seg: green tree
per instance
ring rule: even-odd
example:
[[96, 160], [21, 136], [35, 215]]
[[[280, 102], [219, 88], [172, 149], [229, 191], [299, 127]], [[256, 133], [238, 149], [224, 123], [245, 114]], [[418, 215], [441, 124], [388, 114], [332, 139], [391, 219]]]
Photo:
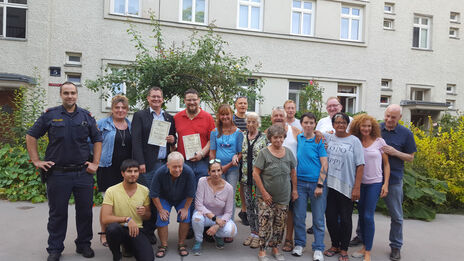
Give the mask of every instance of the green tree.
[[323, 100], [322, 94], [324, 90], [323, 88], [319, 87], [319, 83], [316, 81], [310, 80], [304, 87], [300, 92], [300, 113], [302, 114], [308, 112], [313, 113], [316, 117], [318, 119], [322, 118], [323, 115], [322, 110], [323, 104]]
[[189, 39], [187, 45], [183, 44], [179, 45], [174, 44], [167, 46], [163, 37], [160, 25], [152, 16], [152, 29], [153, 35], [149, 38], [152, 42], [152, 47], [146, 44], [141, 34], [136, 28], [134, 24], [130, 24], [128, 31], [137, 50], [136, 60], [128, 66], [115, 69], [109, 67], [105, 68], [105, 74], [101, 75], [95, 80], [87, 81], [85, 86], [94, 91], [103, 91], [104, 97], [108, 98], [108, 93], [113, 93], [119, 88], [119, 84], [125, 83], [127, 90], [126, 94], [132, 105], [146, 103], [146, 96], [150, 86], [158, 86], [162, 88], [166, 101], [175, 96], [183, 97], [184, 91], [192, 87], [199, 92], [200, 98], [214, 110], [224, 103], [232, 104], [237, 94], [255, 98], [261, 102], [263, 97], [259, 94], [264, 82], [260, 79], [256, 79], [250, 86], [248, 83], [253, 74], [259, 70], [260, 64], [248, 68], [249, 57], [245, 56], [237, 57], [225, 50], [228, 43], [218, 34], [214, 30], [214, 26], [210, 24], [209, 29], [205, 34], [195, 30]]

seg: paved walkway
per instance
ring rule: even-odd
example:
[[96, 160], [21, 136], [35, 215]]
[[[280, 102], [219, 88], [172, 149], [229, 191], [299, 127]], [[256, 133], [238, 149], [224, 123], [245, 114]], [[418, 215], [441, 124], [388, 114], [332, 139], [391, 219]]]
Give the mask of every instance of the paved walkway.
[[[46, 203], [36, 204], [25, 202], [11, 202], [0, 200], [0, 222], [1, 226], [0, 233], [0, 260], [19, 260], [23, 261], [34, 260], [46, 260], [47, 254], [45, 249], [48, 235], [46, 229], [48, 214], [48, 207]], [[405, 244], [402, 251], [402, 260], [414, 261], [419, 260], [438, 261], [442, 260], [453, 261], [464, 261], [464, 215], [438, 215], [434, 221], [428, 222], [407, 219], [404, 223], [404, 237]], [[257, 260], [257, 250], [245, 247], [241, 244], [248, 234], [248, 228], [240, 224], [238, 236], [234, 242], [226, 245], [225, 250], [217, 250], [212, 243], [204, 243], [203, 254], [199, 257], [190, 255], [182, 259], [184, 260], [213, 260], [217, 261], [228, 260]], [[389, 223], [389, 218], [378, 213], [375, 218], [376, 222], [376, 232], [373, 249], [373, 261], [387, 261], [389, 253], [388, 241]], [[68, 232], [65, 242], [65, 248], [61, 260], [65, 261], [80, 260], [87, 260], [75, 253], [74, 241], [76, 234], [74, 216], [75, 216], [74, 205], [69, 206]], [[96, 254], [95, 258], [89, 260], [112, 260], [112, 256], [109, 250], [101, 245], [96, 234], [99, 230], [98, 216], [100, 208], [95, 206], [93, 229], [95, 235], [92, 244]], [[177, 253], [176, 248], [177, 226], [171, 218], [171, 226], [169, 230], [169, 250], [164, 260], [182, 260]], [[312, 260], [312, 251], [307, 246], [302, 257], [295, 257], [285, 252], [285, 260]], [[329, 237], [326, 231], [326, 248], [330, 243]], [[350, 254], [361, 247], [349, 248]], [[337, 261], [336, 256], [324, 260]], [[313, 237], [308, 234], [308, 242], [312, 242]], [[355, 214], [353, 220], [355, 225], [358, 220]], [[353, 261], [362, 261], [362, 259], [349, 258]], [[188, 244], [192, 245], [193, 241], [189, 239]], [[136, 260], [132, 258], [123, 260]]]

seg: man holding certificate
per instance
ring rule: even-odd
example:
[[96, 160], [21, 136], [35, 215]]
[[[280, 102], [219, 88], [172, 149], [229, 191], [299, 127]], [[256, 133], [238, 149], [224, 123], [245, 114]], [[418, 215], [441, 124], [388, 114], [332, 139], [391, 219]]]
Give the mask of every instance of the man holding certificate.
[[[139, 182], [147, 187], [150, 187], [153, 176], [157, 169], [164, 165], [171, 148], [175, 146], [176, 142], [176, 130], [173, 116], [169, 114], [162, 109], [162, 105], [164, 101], [163, 96], [163, 91], [158, 87], [152, 87], [149, 91], [147, 97], [149, 108], [136, 112], [133, 117], [132, 124], [132, 148], [133, 158], [140, 163], [140, 174]], [[151, 219], [143, 224], [150, 236], [148, 237], [152, 243], [157, 242], [153, 234], [154, 230], [155, 216], [152, 212]], [[151, 210], [155, 210], [154, 206], [152, 206]]]
[[213, 118], [210, 114], [199, 107], [200, 99], [197, 91], [193, 89], [189, 89], [185, 92], [184, 99], [186, 109], [178, 113], [174, 117], [178, 138], [178, 146], [177, 150], [183, 155], [186, 160], [185, 163], [193, 169], [196, 179], [195, 188], [200, 178], [208, 175], [208, 157], [210, 146], [210, 133], [215, 128], [215, 124]]

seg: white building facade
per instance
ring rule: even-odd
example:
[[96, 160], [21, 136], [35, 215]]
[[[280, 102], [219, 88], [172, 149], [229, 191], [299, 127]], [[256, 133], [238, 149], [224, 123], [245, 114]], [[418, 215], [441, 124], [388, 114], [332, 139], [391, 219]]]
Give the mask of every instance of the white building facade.
[[[301, 85], [315, 79], [324, 90], [324, 98], [338, 96], [347, 112], [365, 111], [381, 120], [387, 104], [395, 103], [403, 105], [403, 120], [424, 123], [428, 114], [437, 120], [442, 112], [453, 112], [464, 109], [461, 101], [464, 93], [464, 39], [460, 39], [463, 28], [464, 5], [462, 0], [435, 1], [429, 0], [388, 1], [336, 0], [316, 0], [312, 1], [288, 0], [74, 0], [0, 0], [0, 105], [7, 109], [12, 91], [20, 85], [31, 85], [35, 72], [41, 76], [41, 86], [46, 88], [48, 106], [60, 104], [58, 85], [68, 79], [82, 85], [86, 79], [95, 79], [107, 65], [124, 66], [135, 60], [136, 51], [127, 32], [129, 19], [145, 35], [150, 35], [150, 12], [154, 12], [160, 22], [166, 42], [180, 43], [187, 40], [194, 29], [207, 30], [208, 23], [214, 23], [219, 33], [229, 42], [229, 51], [238, 56], [249, 56], [252, 64], [262, 63], [262, 68], [253, 76], [266, 82], [261, 91], [265, 101], [254, 109], [261, 115], [267, 115], [276, 104], [282, 104], [289, 98], [299, 103], [299, 92]], [[109, 111], [108, 102], [84, 87], [80, 87], [78, 104], [90, 110], [100, 119]], [[175, 112], [181, 109], [179, 98], [174, 98], [168, 105], [168, 110]]]

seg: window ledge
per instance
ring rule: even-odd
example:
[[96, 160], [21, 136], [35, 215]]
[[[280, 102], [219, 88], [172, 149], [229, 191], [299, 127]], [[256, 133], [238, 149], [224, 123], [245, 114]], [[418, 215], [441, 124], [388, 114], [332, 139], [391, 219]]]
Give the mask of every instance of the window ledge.
[[448, 95], [452, 96], [456, 96], [459, 94], [455, 93], [445, 93]]
[[433, 52], [433, 50], [432, 49], [428, 49], [415, 47], [411, 47], [412, 50], [423, 51], [429, 52]]
[[461, 22], [457, 21], [450, 20], [450, 23], [455, 24], [461, 24]]
[[390, 88], [381, 88], [381, 91], [392, 92], [394, 91]]
[[73, 64], [65, 63], [64, 66], [67, 67], [80, 67], [78, 68], [82, 67], [82, 64]]
[[6, 40], [15, 41], [26, 42], [27, 40], [27, 38], [20, 38], [6, 37], [0, 36], [0, 40]]
[[395, 31], [395, 29], [393, 28], [388, 28], [384, 27], [383, 29], [387, 31]]
[[389, 15], [396, 15], [396, 13], [392, 12], [384, 12], [384, 14]]
[[381, 103], [380, 106], [381, 107], [387, 107], [391, 104], [385, 104]]
[[459, 37], [449, 36], [449, 39], [457, 40], [461, 40], [460, 39]]

